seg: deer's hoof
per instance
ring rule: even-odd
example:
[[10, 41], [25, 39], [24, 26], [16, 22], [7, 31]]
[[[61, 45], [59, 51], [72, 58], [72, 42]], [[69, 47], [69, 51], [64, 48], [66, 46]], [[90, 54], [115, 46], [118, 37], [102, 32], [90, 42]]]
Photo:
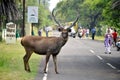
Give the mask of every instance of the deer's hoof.
[[29, 70], [27, 70], [25, 71], [30, 73], [32, 71]]
[[48, 74], [46, 73], [48, 72], [44, 71], [45, 74]]
[[59, 72], [56, 72], [56, 74], [59, 74]]

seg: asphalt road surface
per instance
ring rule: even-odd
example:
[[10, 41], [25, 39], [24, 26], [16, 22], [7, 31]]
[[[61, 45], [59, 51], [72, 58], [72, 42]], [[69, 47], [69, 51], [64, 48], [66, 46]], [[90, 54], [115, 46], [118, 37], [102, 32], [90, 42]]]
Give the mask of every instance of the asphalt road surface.
[[39, 70], [37, 75], [35, 79], [36, 80], [120, 80], [120, 52], [115, 50], [117, 49], [116, 48], [112, 48], [112, 54], [104, 54], [104, 47], [103, 42], [93, 40], [89, 39], [85, 39], [73, 38], [70, 37], [68, 41], [64, 47], [61, 50], [57, 58], [58, 58], [57, 65], [58, 63], [58, 72], [61, 74], [56, 74], [54, 70], [54, 66], [53, 61], [51, 56], [50, 61], [48, 67], [48, 72], [49, 73], [45, 74], [43, 72], [45, 61], [45, 57], [43, 57], [43, 58], [40, 62]]

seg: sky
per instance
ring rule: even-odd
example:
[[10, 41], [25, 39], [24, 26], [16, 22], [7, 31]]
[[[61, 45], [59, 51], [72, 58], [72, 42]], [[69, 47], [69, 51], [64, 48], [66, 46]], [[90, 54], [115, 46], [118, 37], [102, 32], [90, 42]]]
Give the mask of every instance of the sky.
[[60, 0], [50, 0], [50, 5], [49, 8], [51, 12], [55, 6], [56, 6], [59, 1]]

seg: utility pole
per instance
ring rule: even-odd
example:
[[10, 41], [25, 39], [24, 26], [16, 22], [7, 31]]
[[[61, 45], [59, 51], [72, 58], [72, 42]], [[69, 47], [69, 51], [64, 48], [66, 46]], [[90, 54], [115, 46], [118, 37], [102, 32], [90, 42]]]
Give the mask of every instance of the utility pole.
[[25, 2], [27, 1], [23, 0], [23, 21], [22, 32], [22, 36], [25, 36]]
[[40, 0], [39, 1], [39, 6], [40, 4]]

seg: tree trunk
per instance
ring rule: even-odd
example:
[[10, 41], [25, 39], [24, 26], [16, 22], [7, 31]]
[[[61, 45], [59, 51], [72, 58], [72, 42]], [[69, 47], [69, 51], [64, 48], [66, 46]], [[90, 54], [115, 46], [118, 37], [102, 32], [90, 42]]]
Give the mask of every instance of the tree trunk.
[[90, 27], [91, 29], [95, 27], [97, 23], [97, 20], [100, 14], [101, 13], [97, 13], [97, 14], [91, 16], [90, 19], [91, 17]]

